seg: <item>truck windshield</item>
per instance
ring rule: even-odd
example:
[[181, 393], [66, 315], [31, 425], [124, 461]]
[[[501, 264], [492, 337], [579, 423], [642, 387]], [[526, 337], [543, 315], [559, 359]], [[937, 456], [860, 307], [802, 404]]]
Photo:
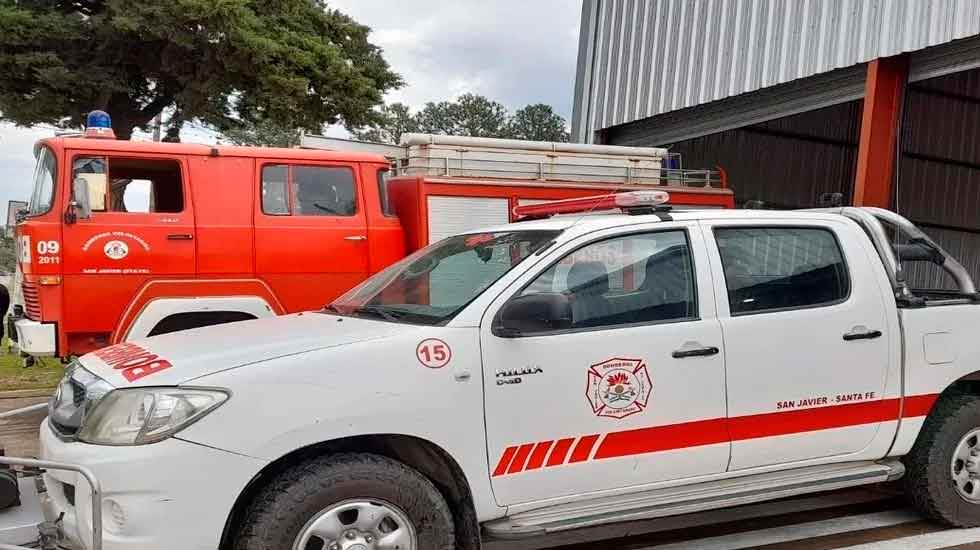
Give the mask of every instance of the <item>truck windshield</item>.
[[28, 215], [37, 215], [46, 213], [51, 208], [54, 195], [55, 167], [55, 157], [49, 148], [43, 146], [38, 148], [37, 157], [37, 162], [34, 174], [33, 188], [28, 208]]
[[378, 318], [389, 321], [434, 325], [447, 322], [497, 280], [530, 255], [552, 242], [559, 231], [507, 231], [461, 235], [448, 238], [418, 251], [370, 278], [326, 307], [325, 311], [345, 315]]

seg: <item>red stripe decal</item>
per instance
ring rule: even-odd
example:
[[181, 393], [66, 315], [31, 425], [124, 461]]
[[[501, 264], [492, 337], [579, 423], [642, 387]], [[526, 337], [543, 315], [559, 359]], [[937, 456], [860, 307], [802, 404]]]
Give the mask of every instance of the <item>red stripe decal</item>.
[[537, 444], [532, 452], [524, 471], [537, 469], [542, 467], [546, 456], [554, 441], [545, 441]]
[[554, 445], [546, 464], [549, 467], [560, 465], [564, 463], [567, 455], [574, 441], [574, 438], [567, 438], [560, 440]]
[[[713, 444], [863, 425], [898, 419], [900, 406], [903, 419], [927, 415], [940, 394], [924, 394], [903, 398], [896, 398], [725, 418], [709, 419], [669, 425], [642, 428], [608, 433], [596, 450], [594, 460], [627, 456]], [[542, 465], [550, 467], [566, 463], [576, 463], [588, 460], [601, 435], [581, 436], [570, 455], [575, 438], [560, 439], [552, 445], [552, 441], [506, 448], [493, 475], [513, 474], [525, 470], [539, 469]]]
[[619, 457], [667, 450], [726, 442], [730, 441], [726, 419], [713, 419], [678, 424], [645, 428], [611, 433], [606, 436], [596, 452], [595, 459]]
[[598, 435], [590, 435], [588, 436], [583, 436], [575, 447], [568, 462], [570, 463], [581, 462], [587, 460], [591, 453], [591, 451], [599, 437]]
[[927, 394], [925, 395], [912, 396], [905, 399], [902, 416], [905, 418], [922, 416], [926, 416], [930, 412], [932, 407], [940, 394]]
[[900, 399], [881, 400], [779, 412], [757, 414], [730, 418], [729, 423], [732, 441], [769, 437], [873, 423], [897, 419], [899, 414]]
[[507, 471], [508, 475], [519, 472], [523, 470], [529, 455], [534, 446], [533, 442], [532, 444], [525, 444], [520, 446], [516, 454]]
[[512, 446], [505, 449], [493, 473], [493, 476], [500, 476], [506, 473], [507, 469], [517, 450], [517, 446]]

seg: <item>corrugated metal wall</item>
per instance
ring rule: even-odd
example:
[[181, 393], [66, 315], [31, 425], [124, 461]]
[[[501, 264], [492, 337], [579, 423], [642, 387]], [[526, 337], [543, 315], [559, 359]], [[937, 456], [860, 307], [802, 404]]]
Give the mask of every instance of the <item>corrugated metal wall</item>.
[[857, 144], [859, 136], [861, 101], [853, 101], [830, 107], [676, 143], [670, 151], [682, 153], [684, 166], [689, 168], [720, 166], [727, 171], [730, 184], [734, 190], [737, 204], [741, 205], [748, 201], [762, 201], [770, 208], [802, 208], [819, 206], [819, 197], [826, 193], [842, 193], [845, 201], [849, 200], [852, 191], [857, 155]]
[[[971, 271], [975, 280], [980, 280], [980, 71], [972, 70], [914, 83], [907, 89], [902, 138], [902, 153], [896, 197], [896, 209], [921, 227]], [[912, 266], [910, 280], [920, 286], [951, 286], [952, 282], [945, 278], [938, 268], [917, 264]]]
[[580, 57], [576, 82], [573, 139], [591, 143], [597, 130], [739, 94], [887, 56], [921, 49], [980, 33], [980, 2], [975, 0], [584, 0]]

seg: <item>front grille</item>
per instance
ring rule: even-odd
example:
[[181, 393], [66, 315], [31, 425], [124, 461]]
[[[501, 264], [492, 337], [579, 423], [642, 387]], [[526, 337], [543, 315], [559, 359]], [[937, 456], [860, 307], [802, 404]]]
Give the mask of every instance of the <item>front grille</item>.
[[28, 318], [35, 321], [41, 321], [41, 303], [38, 288], [36, 284], [25, 280], [22, 284], [22, 291], [25, 304], [25, 313]]

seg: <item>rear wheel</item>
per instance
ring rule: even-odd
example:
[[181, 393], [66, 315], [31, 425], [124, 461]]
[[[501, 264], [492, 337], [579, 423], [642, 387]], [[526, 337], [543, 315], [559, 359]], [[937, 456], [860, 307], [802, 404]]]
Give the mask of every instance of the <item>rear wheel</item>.
[[301, 463], [279, 475], [260, 491], [246, 513], [235, 544], [235, 550], [450, 550], [454, 547], [454, 529], [452, 515], [439, 490], [420, 473], [397, 461], [374, 454], [339, 454], [314, 459]]
[[918, 439], [910, 452], [904, 459], [907, 469], [905, 480], [906, 491], [915, 506], [926, 515], [949, 525], [960, 527], [971, 527], [980, 526], [980, 398], [972, 395], [959, 394], [944, 397], [938, 401], [924, 423]]

